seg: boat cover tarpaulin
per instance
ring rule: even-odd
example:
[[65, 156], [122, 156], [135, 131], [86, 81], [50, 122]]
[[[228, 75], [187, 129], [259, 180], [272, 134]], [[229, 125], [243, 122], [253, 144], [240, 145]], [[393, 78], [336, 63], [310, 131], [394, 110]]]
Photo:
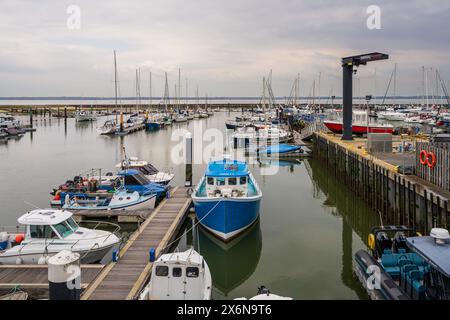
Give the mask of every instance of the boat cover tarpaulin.
[[248, 171], [247, 164], [241, 161], [224, 159], [219, 161], [213, 161], [209, 163], [205, 175], [212, 177], [239, 177], [248, 175]]
[[407, 238], [408, 246], [416, 252], [430, 264], [434, 267], [439, 271], [448, 277], [450, 277], [450, 245], [448, 242], [444, 245], [440, 245], [436, 244], [434, 238], [427, 236], [421, 237], [411, 237]]
[[261, 153], [265, 153], [270, 154], [278, 153], [280, 154], [294, 152], [302, 148], [299, 146], [292, 145], [286, 144], [278, 144], [280, 145], [276, 145], [270, 146], [267, 148], [261, 151]]

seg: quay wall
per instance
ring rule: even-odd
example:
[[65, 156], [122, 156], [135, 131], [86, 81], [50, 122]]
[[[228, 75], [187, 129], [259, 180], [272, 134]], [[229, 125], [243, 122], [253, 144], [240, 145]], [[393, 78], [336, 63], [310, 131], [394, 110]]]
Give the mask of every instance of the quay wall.
[[431, 227], [439, 227], [450, 228], [450, 214], [448, 205], [450, 196], [450, 192], [436, 186], [414, 175], [406, 175], [400, 174], [395, 166], [383, 163], [370, 155], [365, 155], [344, 145], [327, 139], [326, 135], [319, 133], [315, 133], [313, 139], [313, 156], [321, 165], [323, 169], [334, 175], [348, 188], [375, 210], [379, 213], [384, 225], [391, 224], [403, 224], [415, 227], [421, 234], [429, 234]]

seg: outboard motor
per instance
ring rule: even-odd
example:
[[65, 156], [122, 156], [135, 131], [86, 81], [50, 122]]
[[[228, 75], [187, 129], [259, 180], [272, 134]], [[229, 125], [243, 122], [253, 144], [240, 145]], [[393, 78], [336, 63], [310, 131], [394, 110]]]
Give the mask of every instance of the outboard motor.
[[258, 290], [257, 295], [263, 294], [270, 295], [270, 290], [264, 286], [263, 285], [260, 287], [258, 287]]
[[393, 245], [393, 250], [395, 253], [399, 253], [399, 249], [404, 249], [406, 253], [407, 252], [409, 251], [408, 247], [406, 243], [406, 237], [404, 233], [400, 231], [395, 234]]
[[377, 235], [376, 240], [377, 244], [376, 249], [377, 247], [377, 257], [381, 257], [385, 249], [393, 250], [392, 249], [392, 241], [387, 235], [385, 232], [379, 232]]

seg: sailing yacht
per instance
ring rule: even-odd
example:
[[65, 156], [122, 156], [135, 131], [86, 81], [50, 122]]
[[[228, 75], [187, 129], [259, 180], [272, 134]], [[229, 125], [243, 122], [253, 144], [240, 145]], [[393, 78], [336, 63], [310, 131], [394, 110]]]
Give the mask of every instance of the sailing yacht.
[[[97, 128], [97, 133], [101, 135], [106, 135], [113, 134], [116, 132], [117, 128], [118, 125], [116, 120], [112, 119], [108, 120], [106, 120], [104, 124], [101, 126]], [[118, 89], [117, 84], [117, 68], [116, 57], [116, 53], [114, 50], [114, 74], [115, 94], [115, 110], [117, 110], [117, 93]]]

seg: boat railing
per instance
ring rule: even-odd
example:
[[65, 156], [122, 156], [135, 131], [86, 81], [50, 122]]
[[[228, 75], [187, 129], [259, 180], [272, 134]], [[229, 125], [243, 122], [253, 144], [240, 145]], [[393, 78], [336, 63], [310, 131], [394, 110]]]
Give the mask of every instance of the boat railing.
[[256, 180], [253, 176], [252, 173], [249, 172], [249, 175], [250, 179], [252, 182], [256, 190], [258, 195], [262, 194], [262, 192]]
[[[111, 222], [103, 221], [94, 221], [90, 220], [85, 222], [90, 223], [96, 223], [94, 227], [89, 229], [93, 230], [97, 230], [98, 227], [102, 225], [110, 226], [115, 228], [108, 236], [107, 235], [102, 243], [104, 243], [110, 236], [114, 235], [118, 235], [118, 233], [120, 230], [120, 226], [117, 224]], [[89, 240], [100, 238], [104, 237], [105, 236], [98, 236], [100, 237], [89, 238]], [[82, 240], [86, 240], [84, 239], [79, 239]]]

